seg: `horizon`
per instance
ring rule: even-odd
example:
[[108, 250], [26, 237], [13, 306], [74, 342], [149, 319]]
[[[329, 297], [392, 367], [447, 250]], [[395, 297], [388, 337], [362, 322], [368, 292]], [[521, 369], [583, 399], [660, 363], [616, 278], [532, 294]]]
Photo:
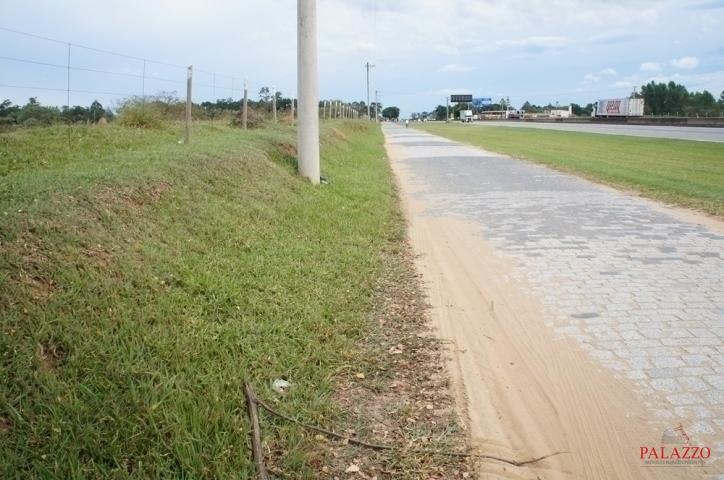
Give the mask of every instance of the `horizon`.
[[[724, 16], [724, 0], [604, 2], [580, 0], [493, 2], [444, 2], [403, 0], [391, 5], [376, 1], [322, 0], [319, 5], [320, 99], [366, 100], [364, 62], [374, 63], [371, 75], [371, 102], [377, 89], [383, 106], [399, 106], [402, 115], [434, 109], [450, 93], [470, 93], [477, 97], [508, 98], [517, 109], [526, 101], [536, 105], [577, 103], [582, 106], [601, 98], [623, 97], [650, 81], [682, 83], [690, 92], [708, 90], [717, 99], [724, 88], [724, 39], [721, 33]], [[125, 55], [121, 56], [73, 47], [70, 105], [88, 105], [97, 98], [105, 107], [125, 96], [176, 90], [181, 98], [185, 90], [185, 65], [195, 65], [194, 102], [241, 97], [243, 77], [249, 78], [249, 97], [256, 100], [261, 86], [275, 87], [286, 97], [296, 97], [296, 2], [280, 0], [274, 9], [261, 2], [218, 1], [206, 6], [189, 1], [148, 3], [108, 1], [101, 5], [85, 0], [74, 0], [61, 5], [35, 0], [5, 6], [2, 27]], [[30, 96], [47, 105], [66, 105], [67, 45], [0, 30], [2, 75], [0, 79], [0, 96], [22, 106]], [[145, 83], [140, 79], [144, 58], [165, 63], [145, 62]]]

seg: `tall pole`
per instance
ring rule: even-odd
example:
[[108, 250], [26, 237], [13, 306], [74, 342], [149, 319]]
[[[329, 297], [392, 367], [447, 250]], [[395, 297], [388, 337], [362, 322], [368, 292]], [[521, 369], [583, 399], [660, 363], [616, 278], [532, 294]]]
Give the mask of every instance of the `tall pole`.
[[242, 121], [242, 125], [244, 130], [248, 129], [247, 128], [248, 110], [248, 83], [246, 77], [244, 80], [244, 95], [243, 100]]
[[193, 67], [189, 66], [187, 70], [187, 91], [185, 119], [185, 132], [184, 143], [187, 144], [190, 142], [191, 125], [192, 117], [192, 85]]
[[312, 184], [318, 184], [320, 180], [319, 137], [318, 100], [319, 93], [318, 84], [317, 20], [316, 0], [297, 0], [298, 12], [298, 37], [297, 41], [298, 49], [298, 95], [299, 99], [298, 112], [298, 167], [300, 175], [309, 179]]
[[379, 116], [378, 108], [379, 106], [378, 95], [379, 91], [377, 90], [375, 90], [375, 122], [378, 122]]
[[366, 80], [367, 94], [367, 114], [368, 120], [371, 120], [370, 96], [370, 69], [374, 67], [374, 65], [373, 65], [368, 62], [365, 64], [366, 70], [366, 76], [367, 82]]
[[447, 96], [446, 99], [446, 117], [445, 122], [448, 123], [449, 123], [449, 106], [450, 96]]
[[277, 112], [276, 91], [276, 87], [272, 87], [272, 103], [273, 119], [273, 123], [276, 124], [277, 122]]

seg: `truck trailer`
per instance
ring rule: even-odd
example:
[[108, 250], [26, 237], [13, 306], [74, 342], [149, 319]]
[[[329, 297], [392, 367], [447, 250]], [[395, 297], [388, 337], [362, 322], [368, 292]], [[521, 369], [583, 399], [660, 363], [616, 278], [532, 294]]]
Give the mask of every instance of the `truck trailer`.
[[618, 99], [602, 99], [598, 100], [592, 113], [592, 116], [599, 117], [632, 117], [643, 116], [644, 112], [644, 98], [620, 98]]
[[473, 111], [471, 110], [460, 110], [459, 114], [460, 116], [460, 121], [464, 123], [468, 123], [473, 121]]

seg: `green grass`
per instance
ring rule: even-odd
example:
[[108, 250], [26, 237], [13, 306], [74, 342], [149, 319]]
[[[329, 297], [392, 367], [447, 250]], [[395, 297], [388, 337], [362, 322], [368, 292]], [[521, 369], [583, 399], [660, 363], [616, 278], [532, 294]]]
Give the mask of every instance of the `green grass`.
[[[250, 478], [252, 473], [242, 381], [253, 381], [259, 394], [306, 421], [317, 422], [336, 414], [330, 398], [336, 372], [358, 356], [360, 337], [371, 328], [369, 313], [385, 242], [402, 231], [380, 129], [357, 123], [331, 123], [323, 128], [322, 167], [331, 184], [315, 188], [295, 175], [293, 153], [296, 132], [286, 127], [245, 132], [225, 126], [197, 126], [192, 146], [179, 145], [180, 128], [141, 131], [115, 125], [72, 129], [70, 143], [64, 126], [0, 134], [0, 477], [58, 478]], [[278, 424], [272, 432], [285, 469], [300, 477], [314, 477], [314, 460], [307, 437], [294, 425]], [[269, 387], [275, 378], [287, 378], [294, 386], [283, 399]]]
[[720, 217], [724, 217], [724, 144], [717, 143], [556, 131], [531, 128], [518, 128], [434, 123], [420, 126], [428, 132], [497, 152], [540, 163], [565, 171], [579, 174], [589, 179], [637, 191], [646, 196], [659, 200], [701, 210]]

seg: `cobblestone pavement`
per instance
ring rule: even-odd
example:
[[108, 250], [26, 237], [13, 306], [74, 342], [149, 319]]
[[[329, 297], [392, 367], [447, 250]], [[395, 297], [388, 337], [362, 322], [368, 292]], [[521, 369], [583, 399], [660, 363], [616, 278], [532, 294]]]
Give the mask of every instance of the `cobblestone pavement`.
[[572, 337], [603, 366], [634, 381], [641, 397], [657, 418], [671, 423], [685, 418], [689, 433], [722, 442], [724, 426], [724, 235], [696, 224], [678, 220], [650, 202], [549, 169], [469, 147], [417, 131], [386, 127], [389, 142], [402, 146], [415, 179], [423, 187], [420, 194], [430, 206], [430, 215], [454, 215], [478, 222], [487, 241], [516, 265], [515, 275], [522, 277], [547, 308], [548, 326], [560, 334]]

